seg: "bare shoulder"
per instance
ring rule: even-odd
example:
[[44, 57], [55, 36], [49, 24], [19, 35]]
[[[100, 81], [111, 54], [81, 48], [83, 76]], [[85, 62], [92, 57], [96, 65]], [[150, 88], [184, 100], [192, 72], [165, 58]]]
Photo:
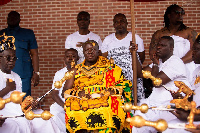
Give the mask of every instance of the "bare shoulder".
[[158, 30], [155, 32], [154, 33], [152, 36], [151, 41], [151, 42], [150, 46], [153, 47], [157, 45], [155, 44], [157, 44], [159, 39], [161, 39], [159, 38], [168, 34], [166, 28], [161, 28], [163, 29]]
[[188, 35], [188, 40], [191, 40], [193, 43], [195, 41], [197, 34], [197, 32], [193, 29], [188, 27], [186, 30], [186, 31]]

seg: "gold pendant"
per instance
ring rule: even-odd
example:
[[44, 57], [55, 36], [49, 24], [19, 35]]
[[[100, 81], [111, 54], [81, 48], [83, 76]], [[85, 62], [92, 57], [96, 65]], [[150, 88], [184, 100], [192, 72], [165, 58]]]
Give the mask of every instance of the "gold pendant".
[[200, 84], [200, 76], [196, 77], [196, 79], [194, 85], [198, 84], [199, 82]]

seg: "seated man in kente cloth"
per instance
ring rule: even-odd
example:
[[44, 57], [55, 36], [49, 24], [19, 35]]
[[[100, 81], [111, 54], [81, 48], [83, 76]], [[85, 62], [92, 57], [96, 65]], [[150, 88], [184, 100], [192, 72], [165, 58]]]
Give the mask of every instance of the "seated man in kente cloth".
[[[86, 132], [90, 132], [109, 133], [130, 132], [130, 125], [124, 121], [127, 117], [131, 117], [129, 112], [127, 115], [121, 107], [124, 102], [128, 102], [132, 100], [131, 90], [132, 86], [131, 82], [128, 80], [126, 80], [122, 74], [121, 68], [114, 64], [114, 60], [112, 58], [110, 61], [102, 56], [99, 56], [99, 48], [98, 43], [92, 40], [87, 40], [83, 45], [83, 51], [85, 59], [82, 63], [75, 66], [76, 67], [70, 70], [74, 70], [74, 76], [70, 79], [66, 81], [63, 90], [67, 90], [64, 93], [65, 100], [66, 117], [65, 115], [66, 122], [66, 126], [67, 130], [71, 133]], [[138, 65], [138, 71], [141, 71], [141, 67], [142, 66]], [[138, 59], [136, 64], [139, 64]], [[136, 49], [136, 47], [133, 48]]]

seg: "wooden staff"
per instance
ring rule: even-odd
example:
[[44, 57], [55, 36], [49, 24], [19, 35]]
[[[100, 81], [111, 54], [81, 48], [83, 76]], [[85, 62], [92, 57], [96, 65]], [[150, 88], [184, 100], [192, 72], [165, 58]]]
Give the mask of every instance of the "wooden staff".
[[[132, 53], [132, 57], [133, 69], [132, 67], [133, 71], [133, 86], [134, 92], [133, 90], [134, 94], [134, 104], [136, 107], [137, 103], [137, 65], [136, 61], [137, 55], [136, 57], [136, 53], [135, 49]], [[131, 16], [131, 25], [132, 37], [132, 41], [135, 45], [136, 44], [135, 37], [135, 21], [134, 6], [134, 0], [130, 0], [130, 4]]]

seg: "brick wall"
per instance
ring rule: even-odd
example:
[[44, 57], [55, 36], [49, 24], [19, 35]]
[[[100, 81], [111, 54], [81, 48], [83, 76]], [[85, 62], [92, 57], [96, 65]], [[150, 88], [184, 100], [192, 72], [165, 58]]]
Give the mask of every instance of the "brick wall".
[[[20, 25], [21, 27], [33, 29], [35, 33], [39, 47], [40, 67], [41, 77], [39, 86], [35, 87], [32, 87], [32, 93], [35, 98], [40, 96], [47, 92], [51, 87], [52, 82], [53, 78], [55, 72], [63, 67], [63, 63], [64, 45], [65, 40], [68, 35], [78, 30], [76, 20], [77, 13], [83, 10], [88, 11], [91, 15], [91, 19], [90, 30], [99, 35], [100, 35], [102, 40], [110, 33], [114, 32], [114, 27], [113, 29], [112, 22], [113, 16], [117, 13], [123, 13], [127, 16], [129, 24], [128, 29], [130, 31], [130, 4], [128, 1], [106, 0], [38, 0], [13, 0], [9, 3], [0, 7], [1, 12], [0, 17], [0, 29], [7, 28], [6, 20], [7, 14], [12, 10], [18, 11], [21, 15], [21, 21]], [[194, 29], [198, 32], [200, 32], [200, 0], [166, 0], [168, 1], [156, 2], [142, 2], [135, 2], [136, 33], [144, 40], [144, 42], [146, 53], [146, 59], [144, 63], [144, 66], [150, 63], [150, 60], [148, 54], [148, 48], [152, 34], [157, 30], [163, 27], [163, 16], [166, 8], [170, 5], [175, 3], [181, 6], [185, 9], [186, 13], [184, 20], [184, 23], [188, 26]], [[50, 95], [46, 97], [43, 103], [44, 109], [48, 109], [50, 104], [53, 102]]]

